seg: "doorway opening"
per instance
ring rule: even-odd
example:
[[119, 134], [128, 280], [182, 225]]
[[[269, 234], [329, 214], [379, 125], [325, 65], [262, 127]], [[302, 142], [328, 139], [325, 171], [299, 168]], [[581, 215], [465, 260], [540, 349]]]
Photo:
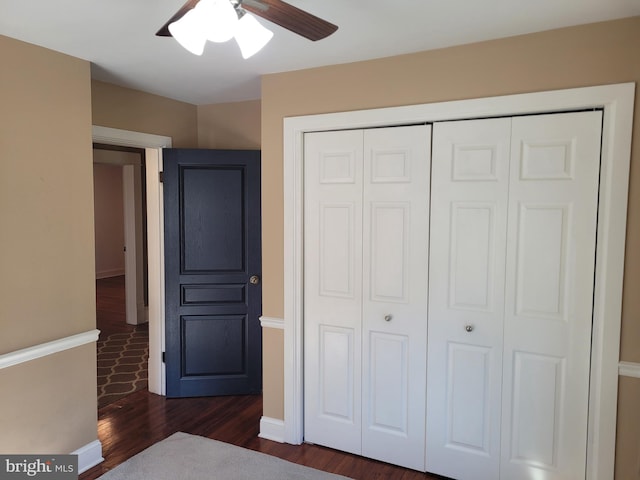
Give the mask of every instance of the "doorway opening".
[[100, 333], [97, 345], [97, 385], [98, 409], [120, 398], [141, 389], [146, 389], [148, 384], [149, 333], [148, 328], [148, 281], [147, 266], [145, 149], [94, 143], [93, 155], [94, 175], [94, 197], [96, 272], [96, 322]]

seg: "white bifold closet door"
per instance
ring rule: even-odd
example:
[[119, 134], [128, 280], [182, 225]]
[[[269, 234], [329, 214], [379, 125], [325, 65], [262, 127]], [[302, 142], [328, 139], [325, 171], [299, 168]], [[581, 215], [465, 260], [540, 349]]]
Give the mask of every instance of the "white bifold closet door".
[[425, 467], [425, 424], [427, 293], [429, 223], [430, 125], [309, 133], [304, 138], [305, 203], [304, 278], [304, 343], [305, 441], [315, 443], [423, 471]]
[[585, 479], [593, 292], [601, 128], [601, 111], [451, 122], [434, 125], [432, 179], [427, 406], [427, 471], [463, 480], [530, 479], [534, 480]]

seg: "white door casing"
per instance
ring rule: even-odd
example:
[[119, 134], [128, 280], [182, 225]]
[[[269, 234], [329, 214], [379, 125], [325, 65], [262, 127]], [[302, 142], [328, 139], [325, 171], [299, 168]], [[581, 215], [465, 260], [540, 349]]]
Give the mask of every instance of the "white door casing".
[[163, 216], [162, 185], [159, 181], [159, 174], [162, 170], [162, 148], [170, 148], [173, 140], [169, 137], [93, 125], [92, 130], [92, 142], [110, 145], [145, 148], [147, 195], [148, 272], [149, 286], [149, 392], [165, 395], [165, 375], [162, 354], [164, 350], [164, 269], [163, 236]]
[[122, 168], [124, 207], [124, 230], [125, 282], [126, 295], [125, 300], [126, 323], [134, 325], [141, 324], [146, 322], [144, 299], [144, 290], [142, 218], [142, 185], [141, 164], [124, 164]]
[[424, 444], [426, 329], [430, 126], [422, 126], [312, 133], [305, 135], [305, 285], [305, 440], [424, 471]]
[[635, 84], [628, 83], [486, 98], [358, 111], [284, 118], [284, 216], [285, 220], [284, 337], [285, 375], [283, 440], [295, 444], [303, 440], [302, 324], [303, 260], [302, 206], [303, 192], [303, 137], [306, 132], [342, 129], [374, 127], [438, 121], [599, 108], [603, 108], [602, 155], [600, 177], [594, 306], [593, 343], [591, 360], [587, 457], [587, 480], [612, 479], [614, 466], [619, 342], [629, 168]]

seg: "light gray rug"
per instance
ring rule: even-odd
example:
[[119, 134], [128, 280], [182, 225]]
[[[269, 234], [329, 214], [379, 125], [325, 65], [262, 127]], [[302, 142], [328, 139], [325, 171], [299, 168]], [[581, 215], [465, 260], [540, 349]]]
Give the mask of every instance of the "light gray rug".
[[275, 457], [203, 437], [178, 432], [146, 449], [100, 477], [100, 480], [278, 480], [343, 480], [347, 478], [296, 464]]

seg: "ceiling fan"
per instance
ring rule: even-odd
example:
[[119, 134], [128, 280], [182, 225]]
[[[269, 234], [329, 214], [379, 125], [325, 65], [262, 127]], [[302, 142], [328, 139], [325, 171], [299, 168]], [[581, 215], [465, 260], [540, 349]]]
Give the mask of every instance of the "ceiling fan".
[[[281, 0], [229, 0], [236, 11], [248, 11], [310, 40], [315, 41], [325, 38], [335, 32], [339, 28], [333, 24]], [[179, 20], [197, 5], [200, 0], [189, 0], [157, 31], [156, 36], [172, 36], [168, 26]]]

